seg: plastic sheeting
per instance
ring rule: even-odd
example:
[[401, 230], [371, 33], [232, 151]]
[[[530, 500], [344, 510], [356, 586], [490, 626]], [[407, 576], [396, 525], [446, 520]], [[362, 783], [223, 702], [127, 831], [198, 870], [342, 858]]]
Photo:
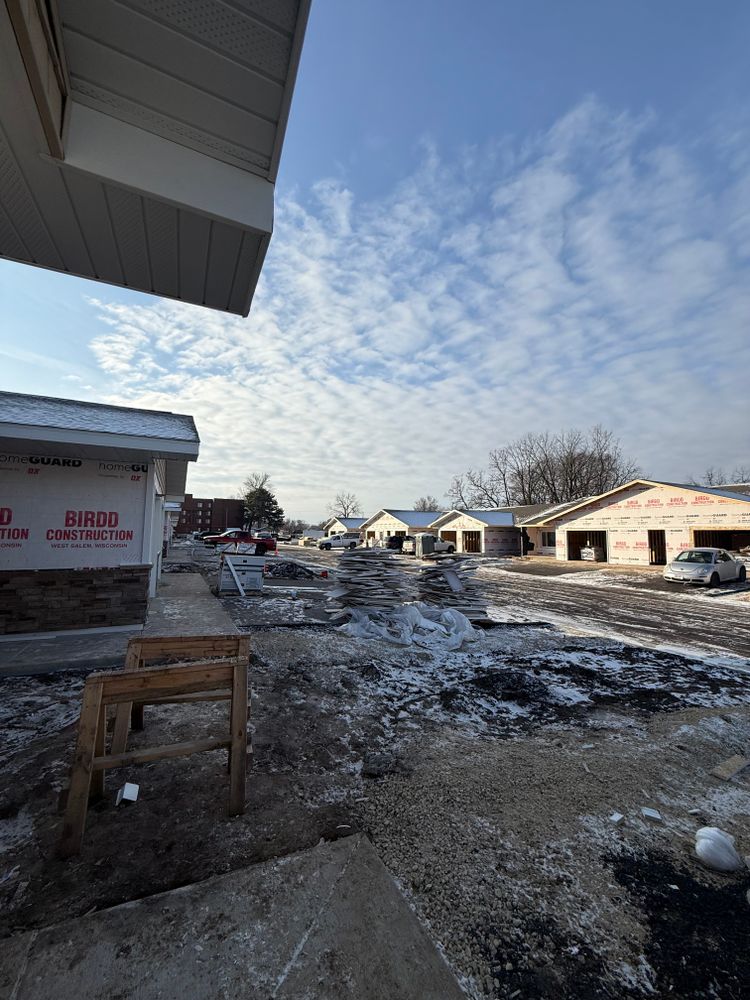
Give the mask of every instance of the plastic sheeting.
[[367, 611], [351, 608], [351, 620], [339, 628], [340, 632], [355, 638], [383, 640], [397, 645], [447, 648], [451, 650], [458, 650], [466, 643], [477, 641], [482, 636], [471, 624], [468, 618], [457, 610], [439, 608], [419, 602], [402, 604], [389, 611]]
[[695, 852], [699, 859], [707, 866], [717, 871], [730, 872], [737, 871], [744, 867], [742, 858], [736, 850], [734, 837], [718, 828], [705, 827], [698, 830], [695, 835], [696, 839]]

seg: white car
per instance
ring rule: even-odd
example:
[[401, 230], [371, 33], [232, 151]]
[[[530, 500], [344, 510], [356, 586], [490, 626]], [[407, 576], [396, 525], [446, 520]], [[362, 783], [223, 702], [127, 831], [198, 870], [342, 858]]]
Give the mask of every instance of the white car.
[[736, 580], [745, 581], [747, 572], [744, 562], [736, 558], [724, 549], [701, 547], [681, 551], [672, 562], [665, 567], [663, 574], [665, 580], [676, 582], [693, 582], [715, 587], [724, 582]]

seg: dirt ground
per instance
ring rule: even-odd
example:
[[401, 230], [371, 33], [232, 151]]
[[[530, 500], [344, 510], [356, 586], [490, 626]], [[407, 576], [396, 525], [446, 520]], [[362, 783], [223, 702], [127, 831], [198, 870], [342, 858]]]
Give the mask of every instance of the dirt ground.
[[[691, 852], [695, 829], [716, 825], [735, 835], [741, 853], [750, 854], [750, 782], [741, 776], [725, 783], [709, 774], [712, 766], [750, 746], [750, 692], [746, 676], [718, 660], [694, 659], [605, 639], [567, 635], [554, 628], [501, 623], [460, 653], [351, 639], [308, 619], [304, 600], [279, 592], [258, 619], [238, 597], [224, 601], [240, 627], [254, 634], [251, 670], [254, 761], [248, 780], [248, 809], [243, 817], [226, 819], [227, 777], [223, 752], [142, 766], [108, 776], [105, 800], [91, 807], [82, 855], [65, 863], [54, 858], [61, 825], [59, 801], [71, 760], [82, 677], [67, 675], [6, 679], [0, 701], [0, 934], [14, 933], [181, 885], [358, 831], [366, 832], [471, 997], [536, 998], [642, 997], [737, 998], [747, 995], [750, 870], [724, 876], [705, 869]], [[215, 705], [149, 707], [145, 734], [133, 734], [132, 746], [214, 733], [228, 709]], [[140, 783], [140, 798], [135, 805], [114, 808], [114, 791], [124, 779]], [[664, 821], [649, 824], [639, 812], [644, 805], [659, 809]], [[607, 819], [615, 809], [627, 817], [620, 827]], [[293, 627], [273, 628], [274, 615]]]

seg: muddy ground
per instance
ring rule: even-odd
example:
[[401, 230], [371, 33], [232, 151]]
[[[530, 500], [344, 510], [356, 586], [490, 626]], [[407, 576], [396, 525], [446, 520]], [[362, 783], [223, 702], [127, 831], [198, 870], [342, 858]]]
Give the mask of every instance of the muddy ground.
[[[346, 638], [326, 626], [308, 624], [303, 605], [280, 594], [272, 598], [297, 627], [254, 629], [251, 672], [254, 761], [248, 782], [248, 809], [242, 818], [226, 819], [227, 781], [223, 752], [126, 769], [108, 777], [106, 799], [91, 807], [82, 855], [64, 863], [53, 855], [61, 826], [59, 800], [71, 760], [82, 678], [71, 675], [4, 680], [0, 713], [3, 774], [0, 804], [0, 934], [30, 929], [166, 889], [362, 830], [366, 831], [471, 997], [545, 998], [634, 997], [738, 998], [747, 995], [750, 871], [724, 876], [706, 870], [691, 853], [695, 828], [716, 824], [736, 836], [741, 853], [750, 853], [750, 784], [740, 777], [726, 783], [709, 774], [715, 763], [750, 749], [750, 692], [746, 675], [725, 666], [595, 638], [572, 638], [554, 629], [499, 625], [463, 652], [430, 651]], [[222, 728], [226, 705], [148, 707], [146, 733], [133, 735], [131, 746], [196, 737]], [[124, 779], [141, 785], [137, 804], [115, 809], [113, 792]], [[660, 809], [664, 822], [651, 825], [639, 815], [643, 805]], [[224, 602], [242, 627], [248, 615], [236, 598]], [[619, 828], [607, 819], [614, 809], [627, 815]]]

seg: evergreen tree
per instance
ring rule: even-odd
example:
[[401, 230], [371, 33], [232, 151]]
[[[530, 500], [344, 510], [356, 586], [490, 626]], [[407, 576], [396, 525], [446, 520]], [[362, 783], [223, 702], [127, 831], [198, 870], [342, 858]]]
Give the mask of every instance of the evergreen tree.
[[246, 490], [243, 495], [247, 530], [251, 531], [255, 530], [266, 529], [272, 532], [278, 532], [284, 523], [285, 515], [274, 495], [268, 487], [267, 476], [265, 482], [257, 486], [250, 478], [245, 484]]

